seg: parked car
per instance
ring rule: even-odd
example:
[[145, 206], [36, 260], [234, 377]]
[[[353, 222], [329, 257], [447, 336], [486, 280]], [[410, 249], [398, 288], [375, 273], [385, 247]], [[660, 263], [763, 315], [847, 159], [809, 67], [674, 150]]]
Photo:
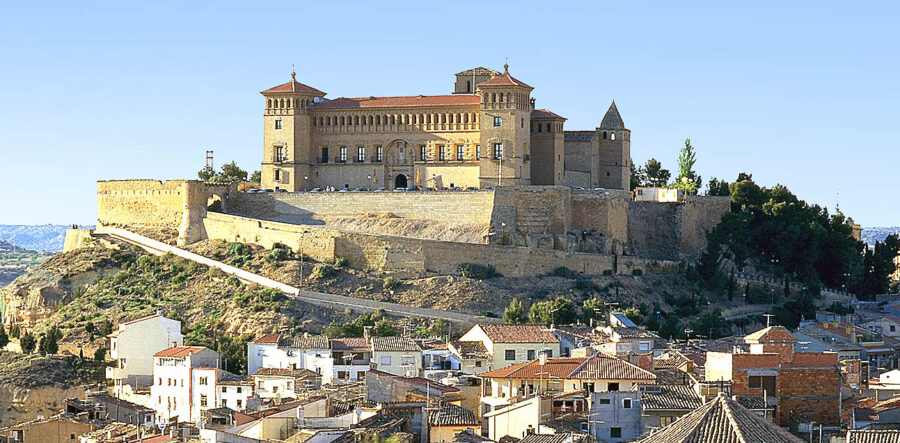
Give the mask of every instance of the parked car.
[[477, 191], [480, 189], [476, 187], [466, 187], [465, 190], [468, 191]]
[[435, 189], [438, 191], [446, 191], [450, 190], [446, 187], [439, 187]]
[[267, 193], [273, 193], [274, 191], [273, 189], [265, 188], [267, 189], [263, 189], [262, 192]]
[[458, 192], [464, 190], [460, 187], [454, 187], [450, 188], [450, 191]]
[[336, 192], [345, 193], [350, 192], [349, 188], [341, 188], [341, 189]]
[[410, 186], [405, 189], [409, 192], [419, 191], [417, 190], [419, 190], [418, 186]]
[[393, 192], [407, 192], [408, 188], [406, 188], [398, 187], [393, 190]]
[[258, 189], [253, 188], [246, 191], [247, 193], [251, 194], [262, 193], [262, 191]]
[[375, 189], [371, 192], [385, 192], [386, 190], [386, 188], [382, 187], [380, 187]]
[[486, 187], [482, 188], [483, 191], [491, 191], [495, 190], [495, 187], [491, 186]]
[[278, 188], [277, 187], [276, 192], [286, 193], [289, 191], [287, 190], [282, 188]]
[[422, 191], [433, 191], [436, 190], [432, 187], [424, 187], [423, 186]]
[[318, 187], [316, 187], [312, 189], [308, 192], [323, 192], [323, 189]]

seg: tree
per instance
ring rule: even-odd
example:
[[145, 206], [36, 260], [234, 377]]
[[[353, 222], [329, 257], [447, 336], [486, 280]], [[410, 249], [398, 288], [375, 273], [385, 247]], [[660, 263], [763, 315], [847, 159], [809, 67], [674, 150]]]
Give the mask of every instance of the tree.
[[233, 162], [222, 165], [220, 172], [217, 172], [212, 168], [207, 165], [202, 170], [198, 171], [198, 177], [202, 180], [210, 183], [219, 184], [229, 184], [242, 182], [247, 180], [248, 175], [246, 171], [237, 166], [233, 160]]
[[20, 346], [23, 353], [28, 354], [32, 353], [35, 349], [36, 345], [36, 340], [34, 336], [31, 332], [27, 332], [20, 338]]
[[654, 158], [650, 158], [641, 168], [639, 174], [642, 180], [642, 186], [657, 187], [662, 187], [666, 185], [671, 176], [671, 172], [667, 169], [663, 169], [661, 163]]
[[729, 183], [725, 180], [720, 180], [714, 177], [713, 176], [708, 183], [707, 195], [712, 196], [729, 196], [730, 194]]
[[253, 183], [260, 184], [261, 182], [261, 171], [257, 170], [255, 170], [250, 176], [249, 181]]
[[1, 323], [0, 326], [0, 349], [4, 348], [9, 342], [10, 341], [5, 328]]
[[111, 321], [107, 318], [108, 319], [105, 319], [101, 326], [99, 331], [101, 336], [106, 336], [111, 333], [112, 333], [113, 326]]
[[10, 329], [10, 333], [9, 334], [11, 338], [19, 338], [20, 336], [20, 329], [17, 324], [13, 324]]
[[531, 305], [528, 317], [531, 323], [550, 325], [562, 325], [575, 323], [577, 317], [574, 304], [571, 300], [563, 297], [558, 297], [551, 301], [538, 302]]
[[105, 361], [106, 354], [107, 350], [105, 347], [101, 346], [96, 349], [94, 353], [93, 357], [96, 362], [101, 362]]
[[630, 169], [630, 191], [634, 191], [636, 187], [641, 186], [641, 182], [640, 171], [635, 166], [633, 160], [629, 157]]
[[686, 138], [684, 146], [681, 151], [678, 161], [678, 175], [673, 186], [683, 191], [687, 194], [696, 194], [700, 188], [702, 183], [702, 179], [693, 169], [696, 162], [696, 155], [694, 149], [691, 144], [690, 138]]
[[639, 309], [635, 307], [626, 308], [623, 312], [627, 318], [636, 324], [641, 324], [643, 321], [643, 315]]
[[521, 302], [517, 298], [513, 298], [510, 302], [508, 307], [504, 311], [503, 319], [506, 324], [522, 324], [527, 320], [524, 308]]
[[392, 336], [398, 335], [397, 334], [396, 328], [386, 319], [382, 319], [376, 322], [372, 330], [372, 335], [381, 337]]
[[603, 320], [604, 316], [605, 305], [603, 301], [597, 298], [587, 298], [582, 303], [582, 321], [586, 324], [591, 325]]
[[38, 347], [39, 351], [42, 355], [51, 354], [56, 354], [58, 351], [58, 342], [61, 337], [60, 331], [57, 326], [53, 326], [46, 333], [42, 335]]

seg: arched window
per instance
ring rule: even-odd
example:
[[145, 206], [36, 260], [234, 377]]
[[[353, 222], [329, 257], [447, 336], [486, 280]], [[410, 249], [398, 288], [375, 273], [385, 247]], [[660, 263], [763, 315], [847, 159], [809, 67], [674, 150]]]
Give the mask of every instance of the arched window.
[[284, 99], [281, 99], [279, 104], [279, 108], [284, 108], [285, 106], [285, 104]]
[[360, 117], [356, 116], [354, 118], [354, 125], [359, 125], [359, 118]]
[[496, 101], [496, 93], [491, 93], [491, 103], [495, 103]]
[[505, 94], [507, 95], [507, 103], [511, 102], [511, 94], [509, 93]]
[[287, 107], [289, 108], [293, 107], [291, 105], [292, 102], [290, 98], [287, 101]]
[[551, 125], [549, 122], [546, 126], [547, 128], [547, 132], [552, 132], [551, 129]]
[[332, 125], [331, 116], [328, 116], [327, 119], [327, 125], [330, 126]]
[[346, 124], [345, 116], [341, 116], [340, 119], [340, 124], [341, 126], [345, 126]]
[[319, 126], [323, 126], [323, 117], [319, 117]]
[[271, 108], [272, 106], [272, 101], [271, 99], [267, 99], [267, 108]]
[[498, 97], [500, 103], [503, 103], [504, 99], [504, 94], [502, 93], [500, 93]]
[[602, 138], [605, 139], [609, 138], [608, 137], [608, 135], [606, 131], [605, 130], [602, 134]]
[[611, 132], [610, 135], [610, 140], [614, 140], [616, 139], [616, 135], [615, 132]]

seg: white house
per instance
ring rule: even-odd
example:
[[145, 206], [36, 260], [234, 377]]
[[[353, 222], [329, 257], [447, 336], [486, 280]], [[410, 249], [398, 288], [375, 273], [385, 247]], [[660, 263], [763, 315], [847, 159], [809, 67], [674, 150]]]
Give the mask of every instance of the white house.
[[219, 375], [219, 354], [205, 347], [191, 346], [176, 346], [154, 353], [153, 382], [150, 393], [151, 399], [154, 403], [158, 422], [167, 422], [175, 418], [184, 422], [199, 422], [202, 410], [217, 407], [216, 394], [216, 385]]
[[331, 342], [325, 337], [319, 336], [285, 337], [278, 334], [268, 334], [248, 343], [248, 374], [255, 374], [260, 368], [306, 369], [322, 375], [323, 383], [331, 383], [334, 374]]
[[395, 375], [415, 377], [420, 375], [423, 367], [422, 350], [415, 341], [409, 338], [393, 336], [395, 337], [371, 337], [371, 342], [373, 359], [372, 368]]
[[253, 381], [240, 378], [231, 380], [224, 378], [218, 381], [217, 385], [218, 393], [218, 406], [228, 408], [237, 411], [245, 411], [255, 396]]
[[330, 340], [331, 344], [333, 361], [333, 370], [332, 383], [337, 384], [350, 383], [365, 380], [365, 374], [369, 370], [372, 356], [372, 350], [367, 340], [363, 338], [339, 338]]
[[278, 368], [260, 368], [252, 377], [256, 395], [264, 399], [279, 399], [298, 398], [301, 392], [309, 390], [314, 390], [321, 386], [321, 375], [311, 371], [302, 369]]
[[475, 373], [501, 368], [514, 364], [536, 359], [542, 353], [549, 357], [560, 356], [560, 342], [550, 329], [543, 325], [489, 324], [478, 324], [473, 327], [460, 338], [458, 342], [480, 342], [487, 351], [490, 357], [481, 367], [476, 369]]
[[183, 344], [183, 336], [181, 332], [181, 324], [178, 320], [169, 319], [159, 314], [149, 316], [119, 324], [117, 330], [107, 336], [109, 341], [109, 354], [114, 361], [114, 365], [106, 368], [106, 378], [111, 380], [117, 397], [121, 395], [123, 385], [131, 385], [135, 387], [151, 385], [154, 366], [154, 354], [165, 349]]

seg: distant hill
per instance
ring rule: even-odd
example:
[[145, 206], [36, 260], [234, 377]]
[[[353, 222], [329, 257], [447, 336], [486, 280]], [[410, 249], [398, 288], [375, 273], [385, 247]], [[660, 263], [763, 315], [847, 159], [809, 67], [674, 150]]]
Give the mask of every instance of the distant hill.
[[862, 241], [868, 244], [873, 244], [877, 241], [883, 241], [888, 235], [895, 234], [900, 235], [900, 226], [896, 226], [892, 227], [864, 227], [862, 230]]
[[51, 225], [0, 225], [0, 239], [18, 247], [41, 252], [61, 252], [63, 248], [66, 230], [72, 226], [66, 225]]
[[37, 254], [36, 251], [20, 247], [6, 241], [0, 239], [0, 255], [9, 254]]

